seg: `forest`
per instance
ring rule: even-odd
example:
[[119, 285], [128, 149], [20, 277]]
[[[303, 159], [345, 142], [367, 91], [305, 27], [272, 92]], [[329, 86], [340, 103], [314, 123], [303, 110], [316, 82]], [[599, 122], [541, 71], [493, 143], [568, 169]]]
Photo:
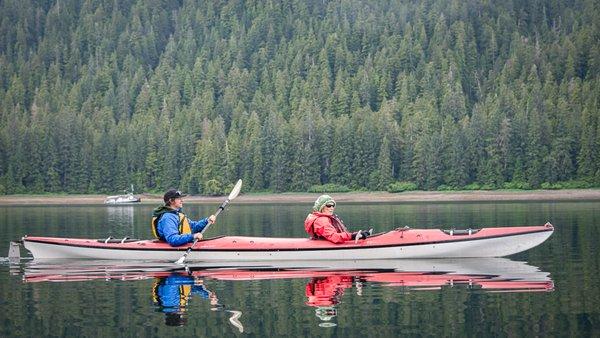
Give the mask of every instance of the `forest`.
[[67, 193], [112, 193], [134, 185], [138, 191], [157, 192], [173, 186], [193, 194], [215, 195], [225, 193], [238, 178], [244, 179], [244, 191], [260, 192], [369, 190], [546, 189], [600, 187], [600, 4], [595, 0], [421, 0], [329, 0], [211, 0], [4, 0], [0, 2], [0, 194]]

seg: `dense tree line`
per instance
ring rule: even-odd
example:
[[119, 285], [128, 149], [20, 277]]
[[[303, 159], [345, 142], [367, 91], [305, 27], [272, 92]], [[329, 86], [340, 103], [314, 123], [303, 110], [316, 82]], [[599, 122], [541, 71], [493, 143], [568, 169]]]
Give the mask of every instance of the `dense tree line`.
[[557, 182], [577, 181], [600, 185], [600, 10], [595, 0], [544, 0], [491, 2], [478, 0], [374, 1], [310, 1], [70, 0], [8, 0], [0, 2], [0, 193], [69, 192], [110, 192], [133, 185], [146, 191], [157, 191], [177, 186], [192, 193], [215, 193], [238, 178], [245, 179], [245, 190], [304, 191], [313, 185], [334, 184], [359, 189], [382, 190], [395, 181], [413, 182], [420, 189], [461, 188], [476, 185], [488, 187], [539, 187]]

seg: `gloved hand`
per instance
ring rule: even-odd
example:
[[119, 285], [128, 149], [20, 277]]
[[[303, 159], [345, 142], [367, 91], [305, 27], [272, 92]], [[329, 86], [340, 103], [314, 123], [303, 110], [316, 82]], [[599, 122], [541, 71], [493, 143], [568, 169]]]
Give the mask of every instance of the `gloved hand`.
[[354, 240], [359, 239], [366, 239], [370, 234], [369, 232], [362, 230], [357, 231], [359, 232], [352, 233], [351, 238], [352, 239]]

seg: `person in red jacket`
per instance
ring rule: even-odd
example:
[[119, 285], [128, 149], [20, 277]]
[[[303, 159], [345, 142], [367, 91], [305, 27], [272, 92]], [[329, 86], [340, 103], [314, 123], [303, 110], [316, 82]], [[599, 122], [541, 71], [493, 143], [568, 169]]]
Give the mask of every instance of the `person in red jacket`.
[[371, 231], [359, 231], [354, 233], [350, 233], [339, 217], [333, 213], [336, 203], [330, 195], [321, 195], [315, 202], [313, 208], [313, 212], [309, 214], [305, 220], [305, 231], [314, 239], [325, 239], [333, 243], [339, 244], [349, 240], [354, 240], [358, 236], [359, 239], [364, 239], [368, 237]]

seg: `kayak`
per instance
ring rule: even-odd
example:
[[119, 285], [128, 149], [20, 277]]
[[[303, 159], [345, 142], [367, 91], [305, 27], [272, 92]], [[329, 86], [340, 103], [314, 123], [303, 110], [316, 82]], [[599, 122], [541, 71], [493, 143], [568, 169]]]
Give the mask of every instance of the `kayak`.
[[[200, 241], [193, 248], [187, 257], [187, 261], [224, 262], [305, 260], [309, 261], [383, 259], [501, 257], [510, 255], [530, 249], [542, 243], [552, 235], [554, 228], [551, 223], [537, 226], [499, 227], [459, 230], [423, 229], [401, 228], [373, 235], [367, 239], [336, 244], [323, 240], [314, 240], [306, 238], [286, 238], [231, 236], [222, 236]], [[29, 250], [35, 259], [99, 259], [177, 261], [192, 244], [175, 247], [159, 240], [107, 239], [90, 239], [24, 236], [22, 240], [24, 247]]]
[[335, 287], [345, 285], [344, 281], [354, 282], [379, 283], [385, 286], [407, 288], [413, 290], [436, 290], [446, 286], [463, 285], [485, 291], [500, 292], [519, 292], [554, 291], [554, 284], [548, 273], [526, 263], [503, 258], [471, 258], [469, 259], [429, 259], [373, 260], [347, 261], [343, 260], [311, 262], [301, 261], [284, 261], [228, 263], [211, 263], [201, 262], [182, 266], [171, 263], [162, 263], [142, 261], [94, 260], [34, 260], [25, 265], [23, 271], [23, 281], [28, 283], [43, 282], [60, 282], [105, 280], [133, 281], [158, 278], [165, 278], [172, 275], [177, 275], [226, 281], [240, 281], [286, 279], [305, 279], [309, 278], [322, 286], [328, 283]]

